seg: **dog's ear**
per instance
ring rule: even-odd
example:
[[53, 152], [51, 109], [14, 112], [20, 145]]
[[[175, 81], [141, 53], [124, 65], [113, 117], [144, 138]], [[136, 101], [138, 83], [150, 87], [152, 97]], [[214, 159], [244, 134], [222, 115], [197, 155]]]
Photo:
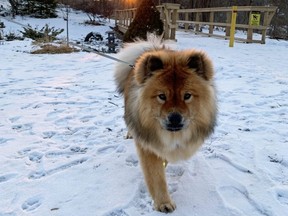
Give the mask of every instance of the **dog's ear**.
[[159, 57], [155, 56], [150, 56], [147, 60], [147, 71], [151, 72], [149, 73], [153, 73], [153, 72], [164, 68], [163, 62], [162, 61]]
[[210, 80], [213, 76], [213, 72], [212, 63], [205, 53], [200, 52], [198, 53], [194, 53], [188, 58], [187, 63], [188, 68], [193, 70], [195, 73], [201, 77], [206, 80]]
[[144, 83], [145, 81], [155, 73], [160, 70], [164, 68], [164, 65], [162, 61], [158, 56], [152, 55], [145, 55], [141, 57], [140, 57], [137, 62], [135, 66], [135, 75], [136, 81], [140, 84]]

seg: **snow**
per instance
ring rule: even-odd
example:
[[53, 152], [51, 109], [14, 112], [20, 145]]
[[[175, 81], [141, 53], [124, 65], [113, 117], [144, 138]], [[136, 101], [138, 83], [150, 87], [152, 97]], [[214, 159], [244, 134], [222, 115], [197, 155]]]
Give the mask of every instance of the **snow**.
[[[89, 216], [135, 216], [140, 215], [159, 216], [164, 214], [154, 211], [152, 202], [145, 185], [133, 141], [124, 139], [127, 131], [123, 118], [123, 98], [116, 93], [113, 78], [114, 61], [95, 54], [85, 52], [57, 55], [32, 55], [28, 53], [33, 47], [30, 40], [6, 42], [0, 46], [0, 179], [0, 216], [50, 215]], [[235, 48], [229, 48], [226, 40], [204, 37], [187, 32], [177, 32], [177, 41], [176, 46], [180, 49], [195, 48], [205, 50], [213, 60], [216, 72], [215, 77], [218, 93], [219, 109], [218, 124], [214, 133], [190, 160], [168, 165], [166, 170], [170, 193], [178, 208], [170, 215], [181, 216], [216, 216], [256, 216], [260, 215], [275, 216], [286, 216], [288, 211], [288, 116], [288, 42], [267, 39], [266, 45], [235, 43]], [[85, 35], [92, 31], [103, 32], [109, 30], [108, 26], [91, 27], [80, 24], [87, 18], [82, 14], [70, 13], [70, 39], [75, 40], [84, 39]], [[16, 21], [34, 26], [43, 26], [47, 23], [58, 28], [65, 28], [65, 21], [59, 18], [45, 20], [17, 17]], [[3, 19], [6, 26], [5, 31], [16, 31], [22, 28]], [[63, 32], [62, 37], [67, 33]]]

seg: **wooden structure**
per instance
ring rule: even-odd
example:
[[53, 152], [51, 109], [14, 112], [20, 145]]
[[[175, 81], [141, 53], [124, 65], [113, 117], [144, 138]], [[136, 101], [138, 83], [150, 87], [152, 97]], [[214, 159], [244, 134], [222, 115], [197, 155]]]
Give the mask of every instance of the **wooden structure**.
[[[192, 31], [198, 34], [204, 34], [210, 36], [217, 37], [221, 37], [226, 39], [230, 38], [231, 19], [233, 11], [232, 7], [222, 7], [218, 8], [212, 8], [190, 9], [182, 9], [178, 10], [179, 17], [183, 18], [177, 20], [177, 24], [184, 24], [184, 29], [188, 30], [190, 25], [194, 26], [193, 27]], [[235, 40], [242, 41], [248, 43], [261, 43], [265, 45], [266, 31], [269, 26], [272, 19], [276, 11], [277, 7], [269, 6], [238, 6], [236, 13], [246, 13], [249, 18], [247, 21], [249, 23], [236, 23], [236, 29], [242, 29], [247, 30], [247, 38], [240, 38], [235, 37]], [[260, 15], [256, 18], [262, 17], [258, 25], [253, 25], [253, 22], [249, 21], [254, 17], [252, 17], [255, 12]], [[217, 35], [214, 31], [214, 27], [221, 27], [225, 28], [225, 35]], [[253, 32], [256, 30], [261, 33], [261, 40], [253, 39]], [[219, 16], [220, 14], [226, 18], [226, 22], [216, 22], [215, 19], [217, 15]], [[206, 33], [202, 32], [200, 28], [201, 25], [205, 25], [209, 26], [209, 31]], [[200, 19], [202, 18], [204, 13], [209, 14], [209, 21], [204, 22]]]
[[[164, 4], [157, 6], [157, 7], [161, 14], [161, 18], [164, 23], [164, 38], [175, 40], [176, 38], [175, 33], [179, 26], [186, 31], [191, 31], [197, 34], [204, 34], [213, 37], [219, 37], [227, 39], [230, 39], [231, 20], [233, 11], [232, 7], [205, 8], [189, 9], [181, 9], [179, 4], [164, 3]], [[246, 13], [249, 19], [247, 17], [247, 23], [238, 23], [236, 20], [236, 29], [242, 29], [247, 30], [247, 38], [243, 38], [235, 37], [235, 40], [250, 43], [260, 43], [265, 44], [266, 32], [276, 11], [277, 7], [271, 6], [238, 6], [236, 13]], [[125, 33], [129, 26], [135, 16], [136, 8], [131, 9], [121, 10], [115, 10], [115, 24], [121, 32]], [[215, 27], [223, 28], [225, 32], [224, 36], [215, 33]], [[253, 32], [256, 31], [262, 35], [260, 40], [253, 39]], [[249, 22], [255, 12], [258, 14], [257, 17], [259, 22]], [[208, 32], [203, 32], [201, 26], [208, 26]], [[206, 13], [206, 20], [208, 16], [210, 20], [202, 21]], [[216, 20], [223, 20], [224, 16], [227, 22], [219, 22]]]
[[137, 8], [134, 8], [130, 9], [120, 10], [116, 10], [114, 11], [115, 21], [115, 26], [117, 26], [119, 31], [123, 33], [125, 33], [126, 32], [128, 28], [135, 16]]

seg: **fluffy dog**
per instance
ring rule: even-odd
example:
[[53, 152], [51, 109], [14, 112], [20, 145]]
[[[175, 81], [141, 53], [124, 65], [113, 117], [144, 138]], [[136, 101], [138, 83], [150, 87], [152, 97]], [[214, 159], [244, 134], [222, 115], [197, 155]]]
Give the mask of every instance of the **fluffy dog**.
[[162, 163], [188, 159], [202, 145], [204, 141], [213, 131], [215, 125], [217, 112], [215, 90], [213, 80], [213, 69], [212, 62], [203, 51], [198, 51], [193, 49], [181, 51], [173, 50], [165, 46], [159, 37], [150, 36], [147, 41], [137, 41], [133, 43], [127, 44], [119, 54], [119, 59], [135, 64], [134, 69], [123, 63], [117, 63], [116, 67], [115, 78], [118, 92], [124, 95], [125, 103], [125, 111], [124, 118], [130, 133], [134, 138], [144, 175], [147, 187], [154, 201], [154, 206], [156, 210], [163, 212], [171, 212], [175, 210], [176, 206], [169, 196], [165, 175], [165, 167]]

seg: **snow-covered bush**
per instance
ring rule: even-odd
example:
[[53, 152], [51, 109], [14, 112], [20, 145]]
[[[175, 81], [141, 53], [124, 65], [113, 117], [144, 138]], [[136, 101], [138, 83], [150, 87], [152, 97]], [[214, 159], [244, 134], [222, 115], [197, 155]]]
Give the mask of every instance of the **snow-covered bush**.
[[23, 35], [23, 37], [30, 38], [33, 40], [35, 40], [43, 42], [51, 42], [55, 40], [56, 40], [57, 36], [63, 32], [65, 30], [63, 29], [56, 29], [53, 27], [49, 27], [49, 25], [47, 24], [39, 30], [37, 27], [33, 29], [29, 24], [28, 27], [24, 27], [24, 31], [20, 31]]

